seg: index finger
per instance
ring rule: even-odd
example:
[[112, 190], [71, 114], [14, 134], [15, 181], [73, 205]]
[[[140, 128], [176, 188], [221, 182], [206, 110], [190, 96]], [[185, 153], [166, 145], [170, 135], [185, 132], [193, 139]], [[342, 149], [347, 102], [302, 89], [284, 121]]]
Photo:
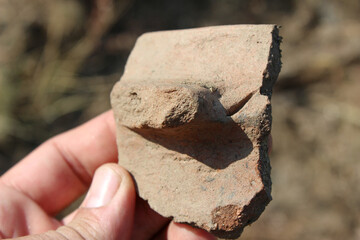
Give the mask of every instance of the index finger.
[[105, 163], [117, 161], [117, 150], [115, 136], [115, 124], [112, 110], [109, 111], [74, 129], [57, 136], [47, 141], [36, 149], [1, 177], [1, 181], [5, 184], [11, 186], [29, 197], [50, 214], [55, 214], [64, 208], [86, 191], [90, 183], [95, 170], [101, 165]]

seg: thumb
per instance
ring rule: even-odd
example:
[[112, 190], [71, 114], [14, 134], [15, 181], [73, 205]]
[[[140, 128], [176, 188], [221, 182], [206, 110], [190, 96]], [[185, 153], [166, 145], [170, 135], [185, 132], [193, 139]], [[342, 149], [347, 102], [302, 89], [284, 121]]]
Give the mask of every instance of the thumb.
[[88, 193], [78, 212], [69, 224], [56, 230], [68, 239], [109, 239], [130, 239], [130, 235], [132, 231], [135, 203], [135, 189], [132, 178], [126, 170], [116, 164], [105, 164], [95, 172], [94, 178]]
[[131, 177], [127, 171], [116, 164], [105, 164], [96, 170], [93, 181], [91, 185], [88, 193], [84, 201], [74, 217], [68, 224], [61, 227], [54, 231], [45, 233], [41, 239], [78, 239], [85, 240], [96, 239], [100, 240], [125, 239], [130, 239], [133, 223], [135, 203], [135, 188]]

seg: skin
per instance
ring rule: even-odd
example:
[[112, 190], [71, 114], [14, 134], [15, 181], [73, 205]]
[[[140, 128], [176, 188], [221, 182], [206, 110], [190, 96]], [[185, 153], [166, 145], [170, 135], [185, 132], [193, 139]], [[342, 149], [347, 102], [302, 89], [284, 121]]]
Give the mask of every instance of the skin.
[[[106, 240], [119, 239], [134, 239], [138, 240], [149, 239], [186, 239], [190, 240], [195, 239], [201, 240], [216, 239], [212, 235], [202, 230], [193, 228], [187, 225], [175, 223], [161, 216], [152, 210], [145, 201], [136, 196], [134, 183], [129, 173], [123, 168], [117, 165], [117, 149], [115, 139], [115, 124], [112, 111], [109, 111], [74, 129], [52, 138], [41, 145], [7, 172], [0, 179], [0, 239], [15, 238], [28, 240], [67, 239], [102, 239]], [[81, 206], [61, 221], [56, 220], [54, 216], [87, 191], [91, 187]]]

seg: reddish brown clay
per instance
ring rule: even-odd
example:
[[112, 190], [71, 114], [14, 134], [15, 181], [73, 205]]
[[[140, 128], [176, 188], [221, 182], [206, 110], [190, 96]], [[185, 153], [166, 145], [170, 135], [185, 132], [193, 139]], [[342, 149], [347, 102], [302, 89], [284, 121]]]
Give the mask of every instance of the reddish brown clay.
[[270, 167], [267, 141], [271, 127], [271, 110], [270, 99], [273, 85], [277, 78], [281, 67], [278, 30], [275, 25], [233, 25], [174, 31], [158, 32], [145, 34], [139, 38], [128, 60], [124, 74], [112, 91], [111, 100], [117, 125], [117, 139], [119, 154], [119, 163], [131, 172], [136, 182], [139, 195], [146, 200], [154, 210], [167, 217], [173, 217], [176, 222], [187, 223], [206, 230], [219, 237], [235, 238], [240, 235], [244, 227], [257, 219], [271, 199]]

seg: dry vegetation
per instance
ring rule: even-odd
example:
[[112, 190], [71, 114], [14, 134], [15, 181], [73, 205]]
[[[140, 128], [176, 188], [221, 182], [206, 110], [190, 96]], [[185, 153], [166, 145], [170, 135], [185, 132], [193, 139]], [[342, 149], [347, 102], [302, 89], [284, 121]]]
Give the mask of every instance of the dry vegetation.
[[120, 77], [126, 58], [138, 35], [146, 31], [241, 23], [277, 23], [283, 26], [283, 70], [273, 95], [273, 136], [275, 144], [272, 156], [273, 200], [259, 220], [245, 230], [241, 239], [360, 239], [360, 121], [360, 23], [359, 19], [360, 5], [359, 0], [302, 0], [246, 0], [242, 1], [232, 0], [167, 1], [103, 0], [84, 1], [68, 0], [0, 0], [0, 173], [4, 171], [45, 139], [79, 124], [109, 108], [108, 95], [113, 84]]

